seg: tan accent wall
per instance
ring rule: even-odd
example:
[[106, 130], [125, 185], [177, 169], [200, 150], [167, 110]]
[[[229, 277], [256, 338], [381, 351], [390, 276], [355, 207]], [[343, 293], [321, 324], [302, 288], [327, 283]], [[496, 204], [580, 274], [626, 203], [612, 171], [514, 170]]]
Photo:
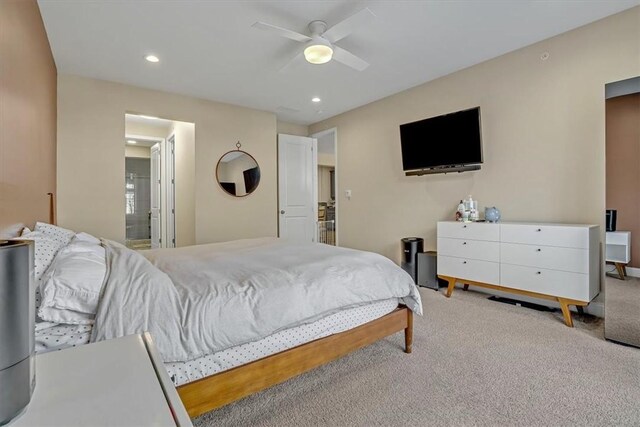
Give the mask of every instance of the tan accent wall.
[[[124, 195], [124, 156], [125, 112], [133, 112], [187, 122], [195, 123], [195, 159], [194, 182], [195, 242], [202, 243], [265, 236], [277, 236], [276, 132], [276, 119], [274, 114], [215, 102], [109, 82], [61, 74], [58, 79], [58, 155], [59, 221], [62, 226], [84, 231], [123, 242], [125, 234]], [[214, 177], [216, 163], [221, 155], [234, 148], [237, 140], [242, 142], [243, 149], [252, 154], [260, 164], [262, 175], [261, 184], [252, 195], [240, 199], [229, 196], [220, 189]]]
[[309, 134], [309, 127], [305, 125], [301, 125], [297, 124], [280, 121], [277, 121], [277, 133], [287, 134], [292, 135], [303, 136], [307, 137]]
[[[482, 211], [487, 206], [497, 206], [506, 221], [528, 220], [604, 224], [605, 198], [605, 111], [604, 84], [640, 75], [640, 6], [627, 11], [427, 83], [310, 126], [311, 134], [334, 127], [338, 128], [339, 194], [340, 245], [378, 252], [398, 261], [400, 257], [400, 238], [407, 236], [425, 236], [425, 250], [436, 248], [436, 220], [452, 219], [459, 200], [470, 194], [479, 200]], [[405, 177], [402, 168], [399, 132], [400, 124], [480, 105], [482, 109], [484, 164], [481, 171], [458, 174]], [[345, 189], [352, 189], [351, 201], [343, 197]], [[545, 62], [540, 58], [546, 51], [550, 56]]]
[[631, 267], [640, 267], [640, 93], [628, 95], [607, 99], [606, 104], [606, 208], [617, 210], [617, 231], [630, 231], [632, 240], [631, 249]]
[[12, 237], [25, 225], [31, 226], [37, 221], [49, 221], [49, 201], [47, 192], [56, 192], [56, 69], [36, 0], [0, 0], [0, 237]]

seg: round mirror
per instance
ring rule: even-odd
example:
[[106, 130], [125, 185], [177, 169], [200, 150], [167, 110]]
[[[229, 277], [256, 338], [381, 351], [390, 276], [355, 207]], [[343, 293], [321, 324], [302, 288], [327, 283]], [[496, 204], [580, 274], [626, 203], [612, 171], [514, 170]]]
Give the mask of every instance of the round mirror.
[[216, 169], [216, 175], [217, 181], [222, 189], [229, 194], [238, 197], [242, 197], [252, 193], [257, 188], [260, 181], [260, 169], [255, 159], [249, 154], [240, 150], [235, 150], [225, 153], [219, 160]]

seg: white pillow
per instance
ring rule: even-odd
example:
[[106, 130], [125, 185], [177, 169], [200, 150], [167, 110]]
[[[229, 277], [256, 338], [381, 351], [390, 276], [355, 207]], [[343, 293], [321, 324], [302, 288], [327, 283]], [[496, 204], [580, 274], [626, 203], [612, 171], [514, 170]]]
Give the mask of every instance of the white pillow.
[[34, 230], [41, 232], [59, 242], [63, 246], [65, 246], [71, 242], [76, 233], [70, 230], [50, 224], [39, 222], [37, 222]]
[[73, 242], [84, 242], [91, 243], [96, 245], [100, 245], [101, 243], [100, 239], [97, 238], [90, 234], [83, 232], [81, 232], [76, 234], [74, 240], [73, 238]]
[[35, 244], [34, 251], [34, 269], [36, 282], [40, 280], [42, 276], [50, 265], [58, 252], [63, 245], [58, 241], [40, 231], [32, 231], [25, 233], [14, 240], [33, 240]]
[[106, 270], [105, 250], [102, 246], [80, 242], [74, 242], [61, 250], [43, 280], [42, 291], [42, 300], [38, 314], [43, 320], [51, 322], [73, 324], [89, 324], [93, 323]]

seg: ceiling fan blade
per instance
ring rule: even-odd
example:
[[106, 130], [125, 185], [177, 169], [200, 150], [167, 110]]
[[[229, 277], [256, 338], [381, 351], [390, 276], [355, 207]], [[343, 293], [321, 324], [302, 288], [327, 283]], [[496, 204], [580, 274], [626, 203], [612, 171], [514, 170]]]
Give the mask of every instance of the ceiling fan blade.
[[288, 71], [288, 70], [297, 68], [301, 63], [303, 63], [304, 56], [303, 52], [299, 52], [278, 70], [279, 73], [282, 73]]
[[366, 61], [354, 55], [348, 51], [337, 46], [333, 44], [333, 54], [332, 59], [357, 70], [362, 71], [366, 69], [370, 65]]
[[364, 8], [350, 17], [333, 26], [321, 35], [326, 38], [331, 42], [334, 43], [342, 39], [352, 33], [355, 29], [373, 21], [376, 16], [371, 11], [369, 8]]
[[298, 33], [294, 31], [283, 28], [262, 22], [258, 21], [253, 24], [252, 27], [273, 33], [292, 40], [300, 42], [306, 42], [312, 39], [305, 35]]

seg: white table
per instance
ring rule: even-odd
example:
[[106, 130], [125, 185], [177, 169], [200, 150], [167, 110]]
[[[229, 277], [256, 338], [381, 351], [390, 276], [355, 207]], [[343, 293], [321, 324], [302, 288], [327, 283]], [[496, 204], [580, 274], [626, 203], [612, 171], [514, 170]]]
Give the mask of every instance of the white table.
[[145, 333], [54, 352], [47, 353], [36, 356], [36, 387], [31, 402], [24, 413], [8, 425], [13, 427], [30, 426], [180, 426], [184, 427], [193, 426], [156, 350], [150, 335]]
[[615, 264], [620, 279], [624, 279], [626, 272], [626, 266], [630, 261], [631, 232], [627, 231], [617, 231], [613, 232], [606, 232], [606, 241], [605, 256], [606, 262], [611, 262]]

